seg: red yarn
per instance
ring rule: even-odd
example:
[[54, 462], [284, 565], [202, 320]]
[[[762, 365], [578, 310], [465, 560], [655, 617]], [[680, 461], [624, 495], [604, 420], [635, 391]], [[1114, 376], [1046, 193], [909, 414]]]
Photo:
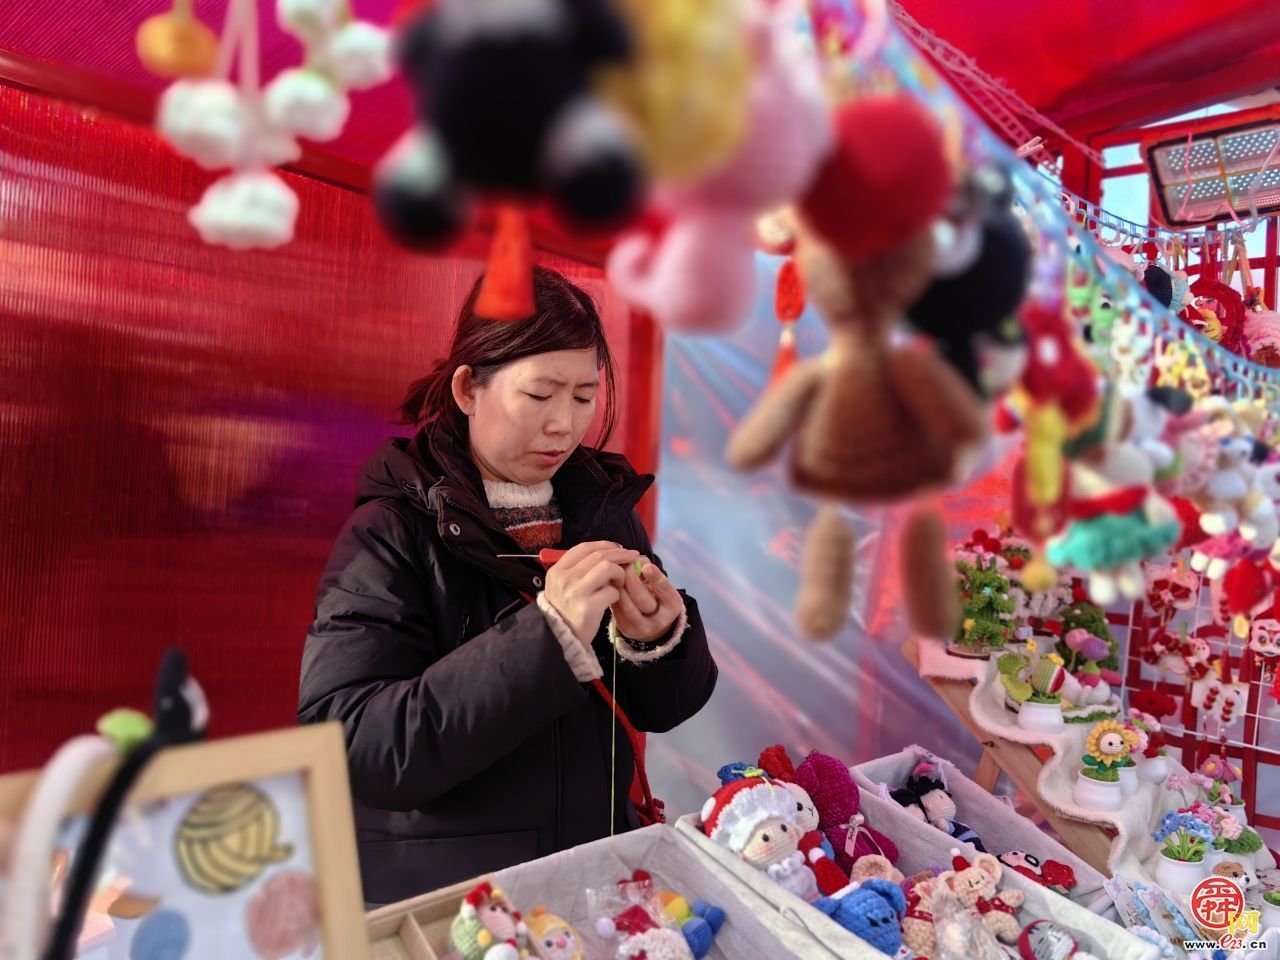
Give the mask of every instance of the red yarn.
[[764, 749], [760, 754], [758, 760], [758, 766], [766, 772], [773, 779], [794, 784], [796, 777], [794, 766], [785, 748], [781, 745], [774, 745]]
[[1209, 535], [1203, 531], [1200, 525], [1200, 518], [1201, 512], [1196, 505], [1189, 500], [1179, 497], [1173, 497], [1168, 500], [1176, 511], [1182, 527], [1179, 540], [1171, 551], [1175, 553], [1189, 548], [1207, 539]]
[[839, 253], [853, 261], [875, 257], [903, 244], [905, 238], [914, 237], [942, 212], [952, 193], [953, 178], [938, 123], [914, 98], [901, 94], [863, 97], [843, 104], [832, 114], [835, 146], [799, 206], [809, 226]]

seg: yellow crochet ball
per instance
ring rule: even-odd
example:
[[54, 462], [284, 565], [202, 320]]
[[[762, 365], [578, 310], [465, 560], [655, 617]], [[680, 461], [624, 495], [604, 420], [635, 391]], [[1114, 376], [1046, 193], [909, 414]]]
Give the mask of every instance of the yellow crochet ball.
[[603, 73], [600, 91], [627, 115], [637, 132], [650, 170], [658, 179], [689, 181], [727, 161], [744, 136], [752, 67], [745, 26], [746, 4], [740, 0], [621, 0], [618, 10], [629, 23], [637, 48], [628, 65]]
[[139, 28], [136, 38], [137, 55], [147, 70], [160, 77], [173, 78], [203, 75], [212, 71], [218, 52], [218, 40], [214, 33], [196, 18], [175, 12], [171, 12], [150, 17]]
[[1041, 557], [1034, 557], [1020, 572], [1023, 588], [1030, 593], [1039, 593], [1046, 592], [1054, 588], [1057, 584], [1058, 579], [1056, 570], [1045, 560]]

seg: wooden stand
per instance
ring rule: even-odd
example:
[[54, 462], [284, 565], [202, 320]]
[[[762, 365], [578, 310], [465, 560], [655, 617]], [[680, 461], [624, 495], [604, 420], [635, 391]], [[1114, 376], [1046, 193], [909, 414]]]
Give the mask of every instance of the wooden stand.
[[[1048, 751], [1043, 756], [1033, 747], [993, 737], [976, 724], [968, 707], [973, 685], [970, 681], [922, 677], [985, 749], [973, 780], [985, 789], [993, 792], [1001, 772], [1006, 773], [1020, 791], [1024, 793], [1059, 835], [1067, 848], [1107, 877], [1111, 875], [1107, 867], [1112, 839], [1117, 835], [1114, 829], [1064, 816], [1041, 798], [1037, 788], [1038, 778]], [[901, 651], [908, 661], [919, 671], [919, 648], [914, 636], [902, 646]]]

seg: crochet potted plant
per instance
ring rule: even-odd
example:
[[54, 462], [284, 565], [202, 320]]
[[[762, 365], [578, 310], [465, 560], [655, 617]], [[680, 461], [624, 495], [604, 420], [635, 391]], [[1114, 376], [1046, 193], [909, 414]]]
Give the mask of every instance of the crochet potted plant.
[[[1098, 609], [1090, 604], [1078, 602], [1064, 613], [1064, 636], [1058, 644], [1058, 652], [1064, 659], [1069, 676], [1063, 690], [1064, 698], [1072, 704], [1072, 709], [1064, 715], [1067, 722], [1095, 722], [1115, 716], [1120, 712], [1120, 704], [1114, 694], [1122, 679], [1115, 669], [1106, 665], [1115, 661], [1114, 641], [1106, 630], [1105, 621], [1095, 622], [1093, 613]], [[1069, 625], [1073, 623], [1089, 623], [1090, 627]], [[1100, 629], [1106, 636], [1091, 631]]]
[[1248, 821], [1245, 806], [1239, 795], [1242, 773], [1240, 768], [1235, 766], [1223, 755], [1215, 754], [1206, 757], [1197, 771], [1212, 782], [1206, 789], [1208, 801], [1212, 804], [1224, 807], [1242, 823], [1247, 825]]
[[[1219, 808], [1214, 808], [1202, 802], [1196, 802], [1190, 806], [1181, 808], [1177, 812], [1181, 814], [1189, 814], [1206, 825], [1210, 831], [1210, 836], [1202, 862], [1205, 876], [1212, 874], [1213, 869], [1229, 857], [1224, 849], [1223, 828], [1223, 818], [1226, 814]], [[1237, 835], [1239, 827], [1237, 823], [1236, 828]]]
[[1152, 833], [1152, 838], [1162, 844], [1155, 876], [1156, 882], [1174, 895], [1187, 896], [1205, 876], [1204, 856], [1212, 839], [1212, 830], [1208, 825], [1190, 813], [1171, 812], [1162, 819], [1160, 827]]
[[1280, 890], [1274, 890], [1263, 894], [1261, 908], [1260, 929], [1265, 931], [1280, 926]]
[[1227, 855], [1221, 859], [1235, 860], [1250, 870], [1256, 869], [1257, 854], [1263, 847], [1262, 839], [1256, 831], [1239, 821], [1235, 816], [1224, 812], [1220, 820], [1221, 832], [1218, 838], [1221, 842], [1221, 850]]
[[1010, 595], [1010, 582], [999, 570], [995, 558], [976, 557], [974, 561], [958, 559], [955, 566], [960, 577], [962, 620], [952, 644], [948, 645], [948, 652], [957, 656], [986, 659], [992, 651], [1002, 648], [1014, 638], [1013, 615], [1015, 604]]
[[1123, 725], [1133, 736], [1132, 746], [1129, 755], [1118, 765], [1122, 792], [1126, 796], [1131, 796], [1137, 793], [1139, 785], [1136, 757], [1141, 756], [1148, 746], [1149, 738], [1145, 730], [1137, 725], [1129, 721], [1124, 721]]
[[[1040, 656], [1034, 660], [1022, 655], [1009, 653], [1001, 656], [996, 665], [1008, 698], [1017, 703], [1017, 722], [1021, 728], [1050, 735], [1064, 729], [1061, 705], [1062, 697], [1060, 691], [1066, 679], [1066, 673], [1056, 655]], [[1035, 640], [1029, 640], [1028, 649], [1033, 656], [1037, 651]]]
[[1106, 720], [1096, 724], [1086, 739], [1083, 767], [1079, 773], [1074, 789], [1075, 800], [1082, 806], [1101, 811], [1112, 812], [1120, 810], [1123, 802], [1119, 771], [1123, 761], [1127, 759], [1136, 741], [1134, 733], [1116, 721]]
[[1170, 770], [1167, 756], [1166, 743], [1159, 720], [1154, 716], [1141, 710], [1134, 708], [1129, 711], [1128, 725], [1144, 733], [1146, 738], [1145, 746], [1136, 752], [1140, 754], [1137, 764], [1136, 773], [1138, 780], [1157, 784], [1165, 781], [1169, 775]]

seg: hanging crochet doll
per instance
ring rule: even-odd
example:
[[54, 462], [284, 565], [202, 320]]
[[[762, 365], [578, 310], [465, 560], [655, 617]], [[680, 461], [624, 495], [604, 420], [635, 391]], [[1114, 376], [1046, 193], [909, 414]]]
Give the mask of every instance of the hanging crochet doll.
[[[821, 500], [818, 512], [807, 533], [797, 614], [801, 632], [811, 637], [830, 637], [846, 622], [852, 595], [854, 536], [838, 505], [886, 503], [943, 487], [963, 472], [987, 434], [983, 406], [975, 391], [930, 345], [897, 343], [892, 335], [906, 311], [931, 281], [935, 252], [931, 226], [951, 196], [951, 176], [940, 133], [926, 111], [908, 97], [877, 96], [846, 103], [835, 116], [836, 146], [800, 205], [806, 228], [800, 232], [797, 258], [810, 300], [818, 307], [831, 333], [824, 356], [797, 364], [762, 396], [731, 437], [727, 452], [729, 463], [743, 470], [761, 468], [791, 439], [790, 474], [795, 489]], [[936, 515], [919, 514], [911, 520], [902, 552], [913, 568], [904, 581], [908, 614], [915, 628], [928, 635], [949, 636], [959, 618], [943, 523]]]
[[1135, 419], [1130, 411], [1130, 400], [1112, 385], [1106, 393], [1098, 425], [1068, 445], [1067, 452], [1076, 458], [1071, 467], [1072, 494], [1069, 509], [1073, 520], [1063, 535], [1050, 542], [1047, 553], [1048, 562], [1090, 572], [1089, 591], [1094, 602], [1106, 606], [1122, 595], [1130, 600], [1142, 596], [1146, 586], [1141, 561], [1163, 554], [1177, 539], [1180, 529], [1175, 510], [1154, 491], [1155, 467], [1149, 454], [1129, 439]]
[[671, 222], [659, 239], [643, 231], [622, 237], [608, 259], [607, 272], [612, 287], [632, 306], [643, 310], [667, 328], [690, 333], [724, 332], [743, 325], [757, 300], [754, 223], [760, 213], [790, 201], [808, 185], [831, 142], [827, 111], [814, 63], [786, 55], [794, 26], [788, 16], [762, 13], [747, 33], [755, 48], [756, 62], [747, 101], [745, 137], [727, 159], [690, 184], [664, 184], [658, 192], [657, 206], [669, 212]]

